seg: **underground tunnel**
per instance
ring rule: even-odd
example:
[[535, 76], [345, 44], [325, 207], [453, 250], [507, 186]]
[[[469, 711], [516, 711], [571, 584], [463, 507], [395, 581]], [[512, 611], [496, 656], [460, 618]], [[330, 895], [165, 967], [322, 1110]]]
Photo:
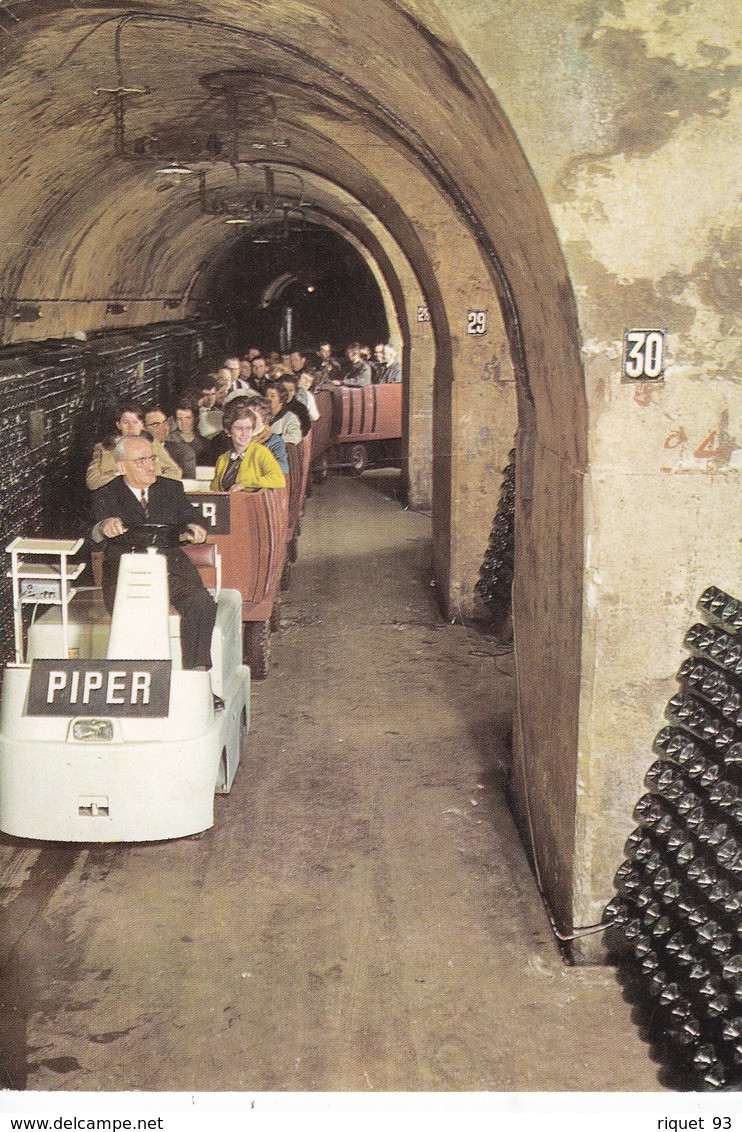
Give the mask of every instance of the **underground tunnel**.
[[[423, 652], [445, 624], [467, 641], [468, 658], [448, 659], [448, 678], [480, 705], [454, 707], [460, 726], [499, 768], [530, 864], [516, 865], [510, 902], [537, 880], [549, 918], [577, 967], [610, 978], [603, 933], [581, 934], [602, 920], [676, 675], [699, 595], [710, 586], [739, 596], [738, 491], [738, 229], [732, 190], [740, 112], [738, 27], [722, 2], [684, 21], [669, 3], [657, 28], [648, 4], [590, 10], [528, 0], [517, 13], [475, 2], [196, 1], [185, 5], [45, 1], [2, 5], [1, 407], [7, 460], [0, 510], [5, 537], [82, 534], [78, 456], [119, 395], [168, 400], [235, 351], [380, 341], [392, 343], [402, 360], [400, 480], [410, 531], [385, 514], [384, 491], [365, 497], [369, 524], [388, 522], [409, 545], [400, 586], [413, 615], [389, 614], [375, 574], [368, 625], [416, 622]], [[513, 449], [512, 651], [506, 689], [480, 704], [478, 656], [484, 615], [475, 588]], [[367, 1055], [388, 1087], [537, 1088], [524, 1068], [510, 1076], [492, 1049], [474, 1054], [447, 1032], [418, 1071], [412, 1038], [397, 1070], [384, 1037], [365, 1035], [355, 1029], [357, 1064]], [[358, 793], [373, 786], [369, 768], [336, 792], [322, 819], [331, 846], [337, 820], [365, 866], [385, 839], [367, 829]], [[277, 908], [263, 935], [288, 947], [289, 959], [273, 973], [278, 1014], [251, 1014], [251, 1025], [284, 1041], [285, 982], [303, 977], [284, 910]], [[49, 1087], [83, 1087], [82, 1059], [55, 1047], [33, 1063], [16, 1028], [13, 1043]], [[106, 889], [111, 875], [136, 894], [135, 880], [109, 849], [78, 856], [60, 886], [81, 875]], [[294, 1080], [297, 1087], [368, 1087], [355, 1068], [341, 1071], [314, 1050]], [[303, 538], [323, 540], [366, 579], [365, 555], [339, 546], [318, 497], [308, 502]], [[349, 1011], [341, 977], [318, 934], [313, 976], [328, 1002]], [[305, 768], [289, 805], [308, 844], [318, 798]], [[206, 862], [201, 844], [172, 903], [190, 909]], [[392, 922], [396, 878], [368, 877], [386, 930]], [[369, 477], [333, 477], [332, 500], [354, 513], [353, 490], [372, 491]], [[263, 865], [279, 852], [279, 830], [264, 812], [268, 771], [250, 804], [272, 832]], [[473, 933], [471, 977], [485, 975], [489, 933], [483, 920]], [[284, 632], [312, 631], [315, 605], [300, 596]], [[92, 1087], [107, 1087], [105, 1051], [111, 1032], [100, 1020]], [[353, 595], [336, 591], [332, 626], [353, 624]], [[634, 1072], [629, 1054], [621, 1072], [627, 1088], [655, 1088], [646, 1066]], [[84, 915], [67, 892], [59, 922], [71, 939]], [[224, 1068], [234, 1053], [227, 1039], [217, 1087], [248, 1087], [249, 1079]], [[78, 1009], [61, 984], [49, 991], [50, 1016]], [[12, 599], [6, 581], [2, 627], [8, 660], [13, 648]], [[73, 949], [60, 960], [76, 983], [92, 959]], [[281, 1067], [260, 1053], [263, 1087], [282, 1088]], [[307, 565], [307, 595], [321, 591], [320, 544]], [[178, 1073], [149, 1071], [144, 1087], [182, 1086]], [[383, 533], [377, 577], [397, 577]], [[602, 985], [587, 988], [587, 1011], [599, 1016]], [[463, 856], [488, 855], [476, 828]], [[309, 978], [302, 1026], [316, 1022]], [[57, 874], [51, 864], [27, 858], [28, 873]], [[188, 1024], [203, 1020], [194, 983]], [[279, 728], [285, 746], [299, 741], [287, 718]], [[183, 849], [170, 847], [161, 859], [178, 869]], [[229, 950], [201, 926], [201, 945]], [[441, 746], [458, 758], [441, 718]], [[182, 953], [182, 972], [190, 987], [194, 968]], [[528, 911], [528, 930], [541, 931], [536, 912]], [[94, 946], [116, 946], [102, 929]], [[221, 852], [238, 835], [221, 831]], [[290, 879], [266, 870], [278, 889]], [[684, 200], [673, 189], [683, 168]], [[345, 743], [360, 741], [335, 723]]]

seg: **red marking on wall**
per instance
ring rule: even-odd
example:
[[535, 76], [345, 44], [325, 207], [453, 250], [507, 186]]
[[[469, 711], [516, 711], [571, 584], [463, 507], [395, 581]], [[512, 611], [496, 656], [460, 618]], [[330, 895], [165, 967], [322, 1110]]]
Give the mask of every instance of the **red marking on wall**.
[[716, 439], [718, 434], [718, 430], [712, 430], [694, 453], [694, 456], [699, 459], [710, 459], [720, 455], [721, 450], [716, 444]]
[[681, 428], [668, 435], [664, 443], [665, 449], [675, 449], [687, 443], [688, 439], [683, 429]]

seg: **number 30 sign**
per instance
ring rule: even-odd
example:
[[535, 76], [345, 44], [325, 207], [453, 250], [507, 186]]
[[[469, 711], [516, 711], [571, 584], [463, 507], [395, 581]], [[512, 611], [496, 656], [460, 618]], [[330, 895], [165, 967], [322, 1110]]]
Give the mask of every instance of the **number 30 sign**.
[[664, 376], [665, 360], [665, 330], [630, 329], [624, 331], [622, 382], [662, 381]]

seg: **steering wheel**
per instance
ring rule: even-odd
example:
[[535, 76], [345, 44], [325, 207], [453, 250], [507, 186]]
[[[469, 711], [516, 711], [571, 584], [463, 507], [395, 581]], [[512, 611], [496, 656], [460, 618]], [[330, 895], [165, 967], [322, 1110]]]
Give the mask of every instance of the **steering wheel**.
[[149, 548], [160, 550], [166, 550], [180, 545], [179, 534], [187, 528], [187, 523], [173, 524], [145, 522], [131, 527], [121, 535], [116, 536], [114, 541], [120, 546], [126, 546], [132, 551], [143, 551]]

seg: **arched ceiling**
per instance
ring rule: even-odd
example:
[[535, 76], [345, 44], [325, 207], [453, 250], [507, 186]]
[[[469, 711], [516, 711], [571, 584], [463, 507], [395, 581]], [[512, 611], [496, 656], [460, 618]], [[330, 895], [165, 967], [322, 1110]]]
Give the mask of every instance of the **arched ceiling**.
[[[155, 170], [171, 159], [205, 170], [209, 187], [215, 191], [234, 181], [233, 161], [280, 163], [303, 176], [314, 213], [352, 228], [360, 205], [383, 223], [415, 269], [424, 291], [435, 291], [436, 265], [425, 249], [426, 193], [445, 197], [452, 212], [462, 219], [490, 264], [526, 399], [556, 350], [577, 373], [580, 367], [576, 314], [564, 263], [540, 190], [496, 100], [429, 0], [271, 0], [220, 0], [93, 3], [87, 0], [41, 0], [6, 4], [0, 11], [5, 68], [0, 83], [0, 150], [3, 176], [0, 194], [0, 294], [5, 302], [6, 332], [16, 302], [134, 300], [173, 303], [187, 293], [194, 275], [229, 251], [224, 218], [203, 215], [196, 191], [181, 184], [165, 190]], [[543, 314], [558, 311], [558, 326]]]
[[[126, 276], [127, 260], [149, 278], [160, 257], [169, 198], [157, 199], [154, 171], [167, 156], [181, 161], [208, 156], [216, 144], [225, 159], [281, 156], [293, 164], [341, 177], [341, 184], [378, 214], [386, 215], [393, 203], [371, 176], [368, 166], [339, 137], [340, 129], [366, 151], [390, 146], [403, 149], [408, 159], [420, 160], [427, 150], [424, 141], [359, 82], [345, 58], [341, 72], [328, 61], [347, 42], [330, 26], [331, 43], [294, 42], [299, 26], [293, 5], [240, 4], [183, 5], [177, 11], [126, 12], [81, 5], [36, 5], [37, 18], [15, 30], [16, 38], [29, 33], [28, 49], [6, 70], [3, 127], [16, 136], [6, 150], [5, 184], [14, 191], [6, 209], [28, 241], [13, 255], [15, 281], [25, 275], [23, 250], [31, 260], [37, 250], [72, 259], [96, 212], [120, 241], [111, 270]], [[391, 67], [383, 36], [372, 20], [365, 28], [381, 44], [375, 67], [375, 85]], [[352, 29], [365, 48], [361, 73], [371, 64], [372, 39], [365, 35], [363, 18]], [[62, 289], [80, 284], [67, 264], [59, 277]], [[150, 255], [142, 258], [147, 230], [157, 233]], [[257, 17], [265, 17], [270, 8], [271, 29], [261, 31]], [[387, 13], [387, 33], [394, 33], [395, 13]], [[82, 256], [78, 274], [89, 272]], [[322, 41], [315, 21], [313, 39]], [[8, 278], [5, 294], [16, 290]], [[418, 102], [420, 88], [408, 92]], [[272, 143], [286, 141], [286, 151]], [[362, 5], [355, 15], [375, 5]]]

